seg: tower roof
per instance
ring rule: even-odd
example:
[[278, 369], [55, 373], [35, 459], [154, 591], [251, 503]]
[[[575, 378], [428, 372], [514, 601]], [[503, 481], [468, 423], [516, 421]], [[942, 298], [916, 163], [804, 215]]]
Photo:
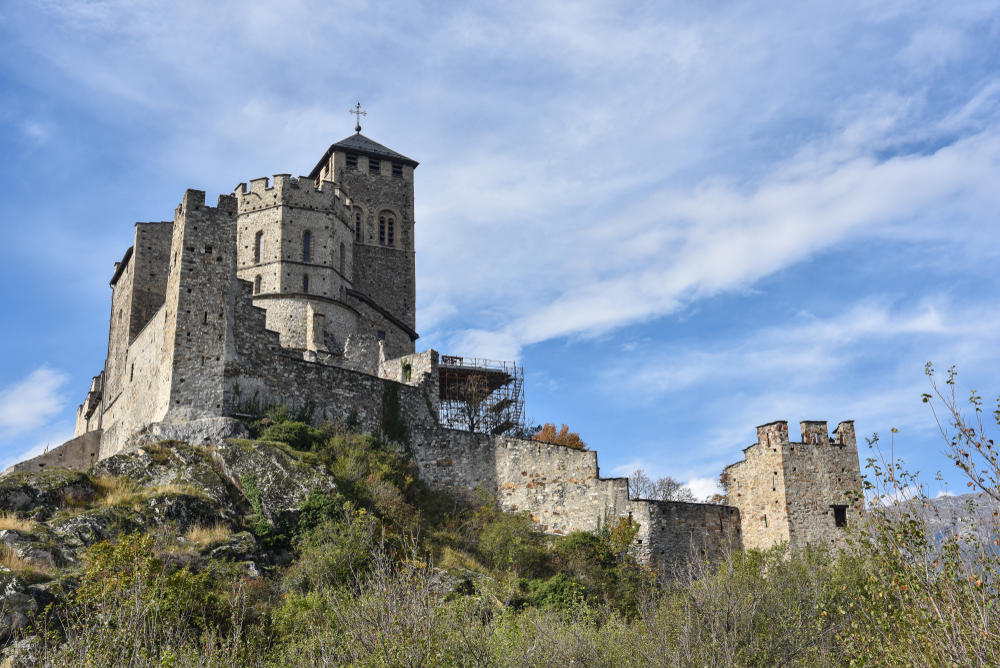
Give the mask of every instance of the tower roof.
[[415, 168], [419, 163], [370, 139], [359, 132], [331, 145], [309, 174], [309, 178], [316, 178], [329, 159], [331, 154], [336, 151], [351, 152], [381, 159], [389, 159]]

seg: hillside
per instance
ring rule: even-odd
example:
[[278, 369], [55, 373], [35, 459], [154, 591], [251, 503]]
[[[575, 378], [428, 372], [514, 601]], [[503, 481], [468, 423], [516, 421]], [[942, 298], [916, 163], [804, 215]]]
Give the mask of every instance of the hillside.
[[[835, 554], [823, 549], [733, 552], [714, 564], [693, 552], [686, 567], [666, 574], [637, 562], [628, 550], [637, 529], [628, 519], [561, 537], [539, 534], [528, 515], [502, 513], [488, 494], [472, 504], [431, 490], [421, 481], [406, 445], [336, 426], [309, 427], [278, 410], [249, 425], [250, 437], [207, 447], [162, 440], [110, 457], [85, 474], [54, 468], [12, 474], [0, 479], [0, 541], [3, 551], [0, 627], [4, 666], [106, 666], [495, 665], [506, 666], [815, 665], [899, 665], [940, 661], [972, 666], [1000, 659], [994, 591], [997, 562], [977, 563], [974, 578], [956, 578], [952, 566], [928, 570], [922, 560], [932, 558], [918, 538], [877, 516], [852, 538], [852, 553]], [[954, 615], [934, 617], [940, 600], [949, 600]], [[958, 518], [962, 498], [938, 504]]]

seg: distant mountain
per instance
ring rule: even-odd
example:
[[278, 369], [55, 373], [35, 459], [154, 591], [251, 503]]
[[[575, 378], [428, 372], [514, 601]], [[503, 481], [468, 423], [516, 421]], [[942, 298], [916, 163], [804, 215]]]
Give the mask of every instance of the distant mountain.
[[908, 502], [918, 509], [918, 515], [924, 519], [935, 541], [939, 542], [954, 535], [985, 538], [994, 552], [1000, 553], [1000, 549], [991, 542], [1000, 534], [1000, 503], [985, 493], [981, 492], [953, 496], [949, 495], [923, 501], [913, 500]]

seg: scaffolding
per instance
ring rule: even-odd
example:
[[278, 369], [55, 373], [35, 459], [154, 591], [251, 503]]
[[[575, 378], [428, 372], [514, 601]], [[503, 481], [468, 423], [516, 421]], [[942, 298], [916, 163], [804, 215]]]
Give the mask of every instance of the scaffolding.
[[512, 362], [444, 355], [440, 358], [439, 375], [440, 419], [442, 426], [495, 435], [515, 433], [524, 429], [524, 385], [523, 368]]

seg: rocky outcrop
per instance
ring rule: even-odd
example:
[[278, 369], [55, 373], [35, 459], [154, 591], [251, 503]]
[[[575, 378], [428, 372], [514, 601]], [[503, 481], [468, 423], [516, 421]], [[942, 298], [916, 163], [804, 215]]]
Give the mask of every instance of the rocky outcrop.
[[197, 495], [202, 495], [211, 500], [214, 505], [217, 520], [230, 523], [246, 508], [240, 493], [217, 470], [209, 449], [205, 447], [198, 447], [174, 441], [165, 441], [146, 445], [114, 455], [98, 463], [94, 468], [93, 475], [127, 480], [142, 488], [168, 488], [186, 489]]
[[243, 423], [236, 419], [225, 417], [210, 417], [186, 421], [152, 423], [130, 439], [126, 445], [126, 449], [145, 444], [170, 440], [195, 445], [218, 445], [231, 438], [246, 438], [250, 435]]
[[60, 467], [52, 467], [36, 471], [20, 471], [11, 473], [0, 478], [0, 510], [26, 512], [39, 519], [46, 519], [55, 508], [63, 505], [85, 503], [92, 501], [96, 494], [96, 489], [87, 475]]
[[313, 489], [331, 493], [337, 489], [332, 477], [320, 466], [310, 466], [289, 454], [283, 445], [256, 441], [231, 440], [213, 449], [212, 456], [219, 470], [231, 484], [238, 488], [252, 504], [259, 504], [259, 511], [272, 522], [290, 519]]
[[[52, 592], [70, 590], [88, 547], [132, 533], [154, 533], [159, 557], [171, 566], [200, 571], [222, 560], [238, 566], [250, 577], [257, 577], [267, 568], [290, 558], [287, 547], [274, 543], [271, 534], [261, 532], [261, 517], [285, 530], [296, 518], [300, 507], [312, 490], [332, 492], [337, 488], [326, 467], [282, 444], [234, 439], [210, 446], [170, 441], [147, 442], [98, 462], [88, 475], [59, 467], [13, 472], [0, 479], [0, 513], [7, 514], [0, 532], [0, 550], [10, 567], [0, 566], [0, 642], [12, 642], [31, 619], [56, 598]], [[200, 434], [206, 438], [236, 431], [209, 419]], [[7, 650], [31, 652], [30, 645], [17, 650], [12, 644]], [[159, 430], [155, 435], [180, 433]]]

